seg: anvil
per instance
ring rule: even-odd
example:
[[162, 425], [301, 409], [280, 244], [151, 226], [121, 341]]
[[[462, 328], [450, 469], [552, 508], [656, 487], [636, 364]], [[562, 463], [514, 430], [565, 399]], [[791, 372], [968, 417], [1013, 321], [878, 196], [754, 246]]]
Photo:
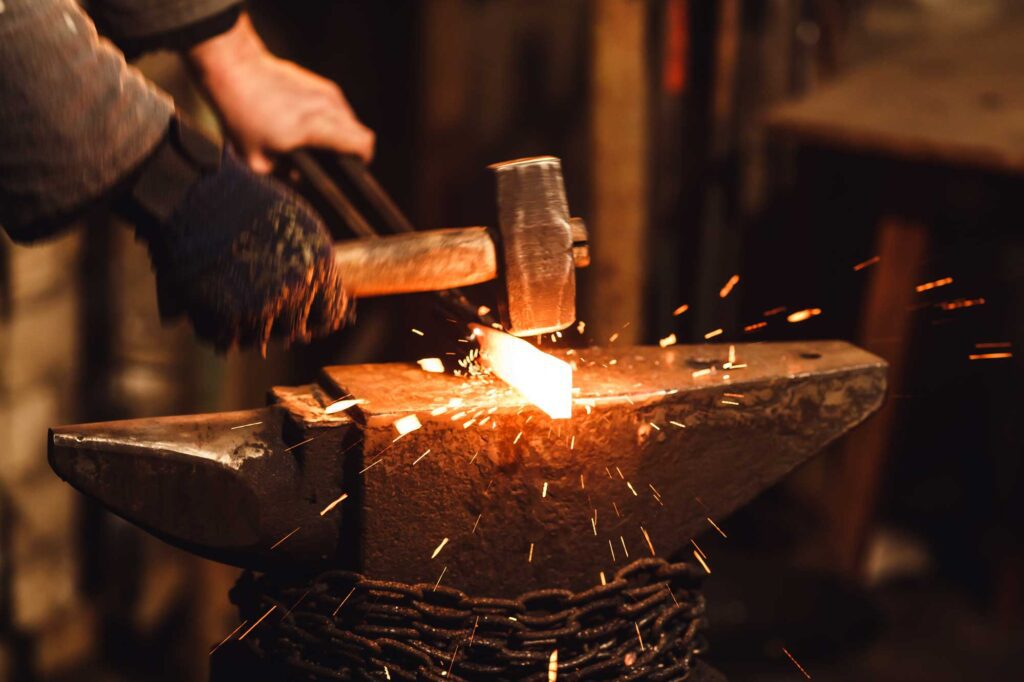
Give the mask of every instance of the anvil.
[[[738, 344], [731, 362], [724, 345], [599, 348], [555, 352], [575, 365], [573, 418], [554, 421], [495, 379], [428, 373], [409, 363], [325, 367], [315, 384], [271, 390], [272, 405], [247, 411], [67, 426], [50, 431], [50, 464], [60, 476], [119, 515], [171, 543], [209, 558], [256, 569], [324, 565], [355, 569], [375, 578], [415, 583], [439, 581], [471, 594], [508, 597], [539, 588], [585, 589], [635, 557], [679, 554], [695, 535], [709, 528], [867, 417], [884, 399], [886, 365], [880, 358], [840, 341]], [[415, 414], [422, 427], [400, 436], [394, 422]], [[343, 412], [326, 409], [341, 399], [359, 401]]]

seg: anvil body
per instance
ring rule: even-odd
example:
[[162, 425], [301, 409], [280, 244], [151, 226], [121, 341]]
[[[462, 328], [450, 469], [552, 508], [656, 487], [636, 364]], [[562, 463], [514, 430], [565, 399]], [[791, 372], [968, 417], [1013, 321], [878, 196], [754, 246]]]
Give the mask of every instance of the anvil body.
[[[176, 545], [221, 561], [254, 568], [327, 564], [356, 569], [374, 578], [416, 583], [441, 581], [472, 594], [507, 597], [538, 588], [585, 589], [629, 560], [646, 555], [672, 556], [710, 526], [708, 518], [719, 521], [868, 416], [882, 403], [885, 387], [885, 362], [842, 341], [737, 344], [733, 369], [728, 369], [726, 346], [625, 347], [557, 352], [576, 366], [573, 418], [553, 421], [496, 380], [428, 373], [411, 364], [327, 366], [316, 384], [272, 390], [273, 405], [250, 411], [70, 426], [51, 431], [50, 462], [59, 475], [118, 514]], [[399, 438], [393, 422], [414, 413], [423, 426]], [[362, 401], [344, 412], [329, 415], [324, 408], [343, 397]]]

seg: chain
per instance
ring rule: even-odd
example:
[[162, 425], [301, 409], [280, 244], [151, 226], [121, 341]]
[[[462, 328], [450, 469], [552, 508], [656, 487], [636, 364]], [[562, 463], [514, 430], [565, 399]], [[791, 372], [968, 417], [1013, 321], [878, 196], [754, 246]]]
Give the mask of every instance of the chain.
[[703, 572], [694, 565], [649, 558], [636, 561], [615, 573], [614, 580], [579, 593], [554, 588], [529, 592], [515, 599], [475, 598], [453, 588], [423, 584], [416, 585], [374, 580], [353, 572], [327, 571], [306, 582], [244, 573], [230, 597], [250, 623], [271, 612], [243, 641], [259, 659], [281, 669], [281, 678], [309, 680], [421, 680], [443, 682], [467, 682], [475, 680], [548, 680], [553, 653], [557, 649], [557, 680], [686, 680], [695, 657], [706, 649], [702, 633], [706, 626], [704, 597], [699, 590]]

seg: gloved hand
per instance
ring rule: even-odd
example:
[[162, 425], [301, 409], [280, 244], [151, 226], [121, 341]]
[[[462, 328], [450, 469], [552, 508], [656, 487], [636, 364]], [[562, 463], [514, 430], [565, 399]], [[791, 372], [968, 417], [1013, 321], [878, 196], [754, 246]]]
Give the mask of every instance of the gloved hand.
[[332, 256], [330, 235], [314, 210], [296, 194], [273, 178], [256, 174], [226, 148], [216, 169], [208, 169], [183, 191], [183, 196], [162, 220], [144, 220], [139, 223], [139, 235], [148, 242], [157, 277], [158, 297], [162, 316], [188, 315], [197, 333], [223, 350], [235, 345], [265, 347], [272, 334], [301, 342], [333, 331], [345, 324], [349, 303]]

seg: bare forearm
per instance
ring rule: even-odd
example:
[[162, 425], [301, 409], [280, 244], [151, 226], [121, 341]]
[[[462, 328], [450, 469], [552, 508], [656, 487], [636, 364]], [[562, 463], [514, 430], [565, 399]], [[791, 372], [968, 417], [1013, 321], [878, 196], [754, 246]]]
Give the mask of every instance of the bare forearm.
[[123, 56], [108, 43], [98, 38], [91, 21], [72, 0], [6, 0], [4, 12], [0, 14], [0, 223], [15, 239], [30, 240], [39, 236], [39, 224], [74, 212], [111, 190], [146, 157], [164, 135], [174, 105], [125, 62]]

